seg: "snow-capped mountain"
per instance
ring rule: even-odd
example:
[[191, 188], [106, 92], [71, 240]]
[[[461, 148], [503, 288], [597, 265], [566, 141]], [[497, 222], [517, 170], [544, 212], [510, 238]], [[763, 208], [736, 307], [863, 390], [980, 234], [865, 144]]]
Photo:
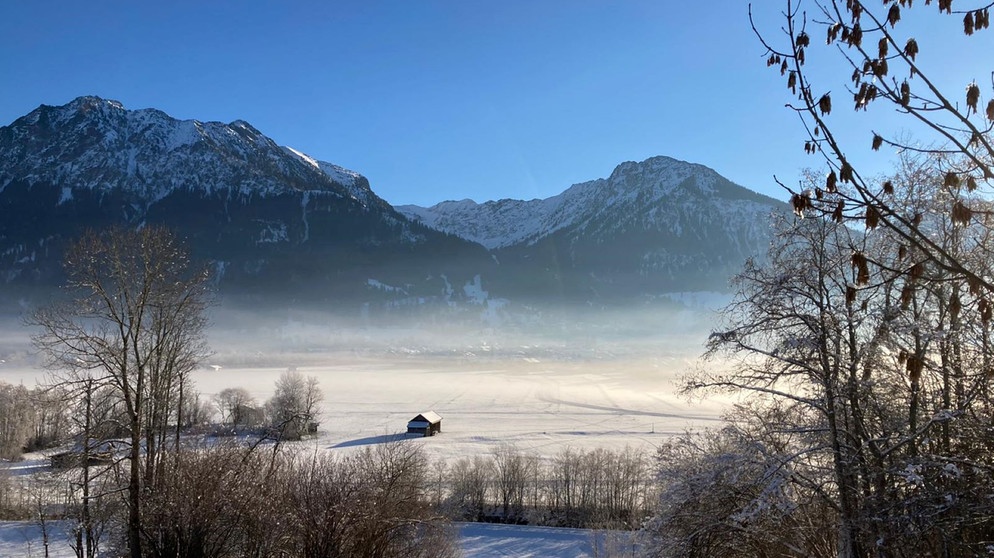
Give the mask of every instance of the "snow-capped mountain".
[[[222, 287], [234, 292], [265, 296], [286, 295], [314, 300], [345, 300], [354, 305], [369, 300], [395, 300], [411, 297], [451, 299], [462, 292], [458, 287], [495, 267], [491, 257], [479, 246], [411, 222], [374, 194], [364, 176], [277, 144], [243, 120], [227, 123], [175, 119], [156, 109], [126, 110], [119, 102], [83, 96], [63, 106], [42, 106], [0, 130], [0, 283], [8, 289], [58, 283], [62, 247], [84, 229], [163, 223], [187, 239], [196, 258], [212, 262]], [[394, 286], [387, 291], [372, 285]]]
[[549, 227], [557, 226], [551, 218], [554, 211], [561, 207], [564, 194], [550, 198], [528, 201], [509, 199], [490, 201], [480, 204], [468, 199], [457, 201], [445, 201], [428, 208], [412, 205], [396, 206], [399, 212], [432, 228], [450, 233], [480, 244], [491, 250], [506, 247], [535, 238], [552, 231]]
[[126, 110], [119, 102], [83, 96], [63, 106], [42, 106], [0, 130], [0, 296], [33, 288], [44, 294], [61, 280], [62, 249], [85, 229], [164, 223], [188, 241], [195, 259], [210, 262], [223, 294], [279, 305], [293, 299], [307, 305], [326, 302], [341, 310], [366, 313], [383, 307], [395, 312], [435, 303], [442, 308], [472, 307], [486, 315], [501, 312], [507, 303], [601, 303], [612, 299], [645, 300], [683, 292], [722, 291], [746, 257], [765, 253], [769, 214], [785, 205], [735, 185], [706, 167], [663, 157], [620, 164], [608, 178], [577, 184], [555, 197], [533, 201], [445, 202], [429, 208], [407, 206], [395, 209], [375, 194], [362, 174], [277, 144], [244, 121], [227, 123], [178, 120], [156, 109]]
[[769, 215], [785, 209], [785, 204], [734, 184], [707, 167], [664, 157], [656, 157], [640, 162], [621, 163], [608, 178], [576, 184], [559, 195], [539, 201], [500, 200], [478, 204], [470, 200], [444, 202], [431, 207], [401, 206], [397, 210], [431, 227], [477, 242], [493, 251], [504, 268], [501, 278], [510, 289], [524, 277], [529, 291], [542, 296], [558, 293], [574, 296], [612, 297], [623, 292], [653, 295], [674, 291], [726, 290], [729, 277], [736, 272], [747, 257], [763, 255], [769, 243]]

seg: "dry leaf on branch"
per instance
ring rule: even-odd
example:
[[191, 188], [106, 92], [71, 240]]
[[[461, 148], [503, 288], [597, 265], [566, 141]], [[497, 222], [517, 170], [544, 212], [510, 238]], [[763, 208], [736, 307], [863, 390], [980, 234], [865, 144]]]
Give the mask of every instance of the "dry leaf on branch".
[[911, 383], [915, 386], [919, 383], [924, 364], [923, 358], [917, 355], [909, 355], [907, 361], [906, 368], [908, 372]]
[[847, 161], [843, 161], [839, 174], [839, 178], [842, 182], [846, 183], [850, 183], [854, 182], [854, 169]]
[[958, 201], [953, 205], [951, 218], [953, 223], [956, 224], [968, 225], [972, 218], [972, 210], [961, 201]]
[[794, 214], [802, 218], [804, 217], [804, 212], [809, 209], [814, 208], [810, 198], [811, 197], [801, 194], [794, 194], [791, 199]]
[[827, 93], [820, 98], [818, 105], [822, 115], [826, 115], [830, 114], [832, 108], [830, 95]]
[[826, 44], [831, 45], [836, 39], [840, 31], [843, 27], [841, 23], [837, 22], [827, 27], [827, 39]]
[[890, 9], [887, 16], [887, 22], [891, 25], [892, 29], [901, 18], [900, 8], [897, 4], [893, 4]]
[[856, 279], [855, 284], [858, 286], [867, 285], [869, 282], [869, 271], [867, 258], [860, 251], [855, 251], [851, 257], [851, 264], [854, 270], [856, 270]]
[[832, 220], [837, 223], [842, 223], [844, 219], [844, 210], [845, 206], [843, 200], [839, 200], [832, 214]]
[[988, 302], [986, 298], [981, 298], [978, 303], [978, 308], [982, 322], [985, 326], [990, 322], [992, 315], [992, 305]]
[[953, 321], [957, 320], [959, 314], [961, 310], [961, 303], [958, 294], [954, 292], [950, 297], [949, 304], [948, 304], [950, 316]]
[[907, 42], [904, 51], [905, 55], [914, 61], [919, 51], [918, 43], [914, 38], [910, 38]]
[[977, 106], [980, 96], [980, 87], [974, 82], [967, 87], [966, 94], [966, 103], [968, 107], [968, 115], [971, 109], [973, 113], [977, 113]]
[[865, 219], [865, 225], [868, 230], [872, 230], [876, 228], [879, 224], [880, 215], [878, 209], [871, 205], [866, 206]]
[[915, 288], [910, 282], [904, 285], [900, 294], [900, 304], [903, 309], [907, 309], [913, 299]]

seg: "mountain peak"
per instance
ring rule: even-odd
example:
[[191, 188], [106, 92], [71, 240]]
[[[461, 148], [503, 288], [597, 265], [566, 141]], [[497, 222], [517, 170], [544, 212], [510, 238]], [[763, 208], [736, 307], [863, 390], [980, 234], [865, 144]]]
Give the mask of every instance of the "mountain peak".
[[619, 227], [634, 230], [647, 227], [654, 230], [669, 230], [677, 236], [686, 226], [673, 217], [673, 212], [692, 207], [716, 207], [729, 199], [741, 200], [752, 212], [768, 212], [781, 202], [760, 195], [732, 183], [708, 167], [664, 156], [655, 156], [640, 162], [628, 161], [617, 165], [609, 177], [573, 185], [561, 194], [542, 200], [510, 200], [490, 201], [480, 204], [468, 200], [443, 202], [429, 208], [406, 206], [397, 208], [402, 213], [429, 226], [479, 243], [488, 248], [499, 249], [522, 243], [532, 244], [563, 229], [583, 229], [591, 233]]
[[[215, 262], [218, 280], [241, 285], [294, 285], [287, 291], [298, 297], [304, 290], [321, 297], [340, 286], [343, 300], [358, 300], [369, 290], [368, 279], [401, 286], [424, 284], [441, 293], [444, 277], [456, 278], [462, 272], [456, 256], [465, 254], [488, 270], [493, 264], [481, 247], [411, 224], [371, 191], [368, 181], [358, 173], [282, 147], [246, 121], [220, 122], [176, 119], [157, 109], [128, 110], [119, 102], [86, 95], [61, 106], [42, 106], [0, 129], [0, 285], [25, 285], [57, 279], [61, 249], [83, 230], [117, 226], [132, 228], [161, 222], [189, 241], [198, 258]], [[396, 265], [385, 260], [405, 254]]]
[[91, 95], [77, 97], [65, 105], [52, 107], [45, 105], [41, 105], [38, 110], [53, 110], [60, 115], [60, 120], [67, 120], [76, 116], [80, 116], [87, 119], [98, 118], [105, 118], [113, 116], [122, 115], [127, 112], [123, 104], [115, 100], [104, 99], [100, 97]]
[[258, 137], [263, 135], [260, 131], [244, 120], [238, 119], [228, 124], [229, 127], [238, 130], [244, 131], [253, 136]]
[[546, 292], [608, 293], [646, 292], [654, 295], [671, 290], [727, 289], [727, 279], [746, 258], [761, 255], [768, 244], [768, 218], [773, 212], [784, 210], [785, 204], [733, 184], [708, 167], [660, 155], [640, 162], [629, 161], [617, 165], [610, 176], [573, 185], [560, 194], [540, 201], [500, 200], [477, 204], [465, 202], [443, 202], [430, 208], [400, 207], [401, 212], [431, 227], [477, 242], [494, 251], [502, 266], [523, 277], [544, 277]]
[[62, 107], [73, 110], [90, 110], [99, 108], [106, 109], [126, 110], [123, 104], [117, 100], [106, 99], [93, 95], [79, 96]]

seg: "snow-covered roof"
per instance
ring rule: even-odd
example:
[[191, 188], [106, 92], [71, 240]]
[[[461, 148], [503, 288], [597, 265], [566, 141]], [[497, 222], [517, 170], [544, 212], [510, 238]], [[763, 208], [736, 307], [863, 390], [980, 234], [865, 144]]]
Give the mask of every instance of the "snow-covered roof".
[[420, 414], [413, 418], [410, 422], [423, 421], [432, 424], [440, 422], [442, 419], [438, 414], [433, 411], [428, 411]]

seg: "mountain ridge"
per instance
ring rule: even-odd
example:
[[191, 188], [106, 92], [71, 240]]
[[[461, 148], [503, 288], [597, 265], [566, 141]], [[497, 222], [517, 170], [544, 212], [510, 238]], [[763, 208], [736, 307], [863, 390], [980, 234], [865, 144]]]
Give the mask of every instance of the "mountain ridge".
[[768, 218], [774, 212], [787, 211], [786, 204], [733, 183], [708, 167], [659, 155], [640, 162], [630, 161], [619, 164], [608, 177], [575, 184], [556, 196], [528, 201], [506, 199], [479, 203], [469, 200], [442, 202], [430, 207], [398, 206], [400, 212], [433, 228], [476, 242], [490, 249], [503, 265], [516, 269], [515, 275], [545, 278], [531, 285], [547, 296], [570, 292], [603, 298], [605, 292], [629, 289], [651, 297], [670, 291], [707, 290], [726, 291], [729, 279], [748, 257], [763, 256], [769, 241]]
[[[491, 250], [504, 248], [524, 242], [531, 244], [539, 238], [593, 216], [599, 211], [589, 208], [592, 196], [603, 211], [619, 200], [604, 197], [603, 190], [610, 187], [614, 196], [624, 196], [625, 192], [619, 185], [619, 181], [631, 186], [633, 174], [645, 174], [646, 169], [658, 171], [649, 181], [628, 190], [628, 194], [637, 195], [646, 192], [647, 188], [656, 188], [655, 195], [641, 198], [640, 202], [648, 206], [660, 201], [678, 187], [679, 183], [693, 175], [705, 178], [704, 182], [696, 184], [705, 194], [745, 201], [752, 201], [770, 207], [782, 205], [780, 201], [734, 184], [720, 176], [716, 171], [698, 163], [691, 163], [666, 156], [654, 156], [640, 162], [628, 161], [618, 164], [609, 177], [574, 184], [559, 194], [542, 199], [520, 200], [507, 198], [479, 203], [469, 199], [444, 201], [428, 207], [413, 205], [395, 206], [399, 212], [426, 225], [479, 243]], [[672, 172], [669, 176], [657, 174], [660, 170]]]
[[375, 193], [363, 174], [276, 143], [243, 119], [227, 123], [176, 119], [157, 109], [128, 110], [120, 103], [88, 95], [61, 106], [42, 105], [0, 130], [0, 283], [10, 286], [57, 285], [61, 249], [84, 229], [159, 223], [175, 229], [190, 242], [194, 257], [211, 263], [222, 291], [242, 293], [256, 301], [281, 298], [339, 304], [353, 312], [436, 304], [449, 309], [464, 304], [492, 313], [511, 299], [528, 304], [560, 301], [593, 304], [616, 299], [645, 301], [673, 292], [727, 290], [728, 278], [746, 258], [766, 252], [768, 213], [786, 208], [784, 204], [733, 184], [705, 166], [662, 156], [620, 163], [608, 177], [575, 184], [555, 196], [541, 200], [447, 201], [428, 208], [393, 207]]
[[225, 123], [175, 119], [156, 109], [126, 110], [121, 103], [88, 95], [58, 107], [43, 105], [0, 130], [0, 282], [13, 286], [53, 285], [59, 283], [61, 250], [84, 230], [113, 226], [138, 227], [150, 222], [168, 225], [189, 241], [194, 257], [211, 263], [223, 291], [244, 293], [257, 299], [267, 296], [346, 302], [353, 309], [370, 300], [383, 305], [402, 296], [373, 287], [370, 283], [403, 285], [404, 296], [458, 301], [461, 290], [446, 291], [448, 280], [459, 286], [472, 283], [476, 275], [490, 273], [495, 264], [481, 247], [409, 221], [373, 192], [361, 174], [280, 146], [244, 120]]

